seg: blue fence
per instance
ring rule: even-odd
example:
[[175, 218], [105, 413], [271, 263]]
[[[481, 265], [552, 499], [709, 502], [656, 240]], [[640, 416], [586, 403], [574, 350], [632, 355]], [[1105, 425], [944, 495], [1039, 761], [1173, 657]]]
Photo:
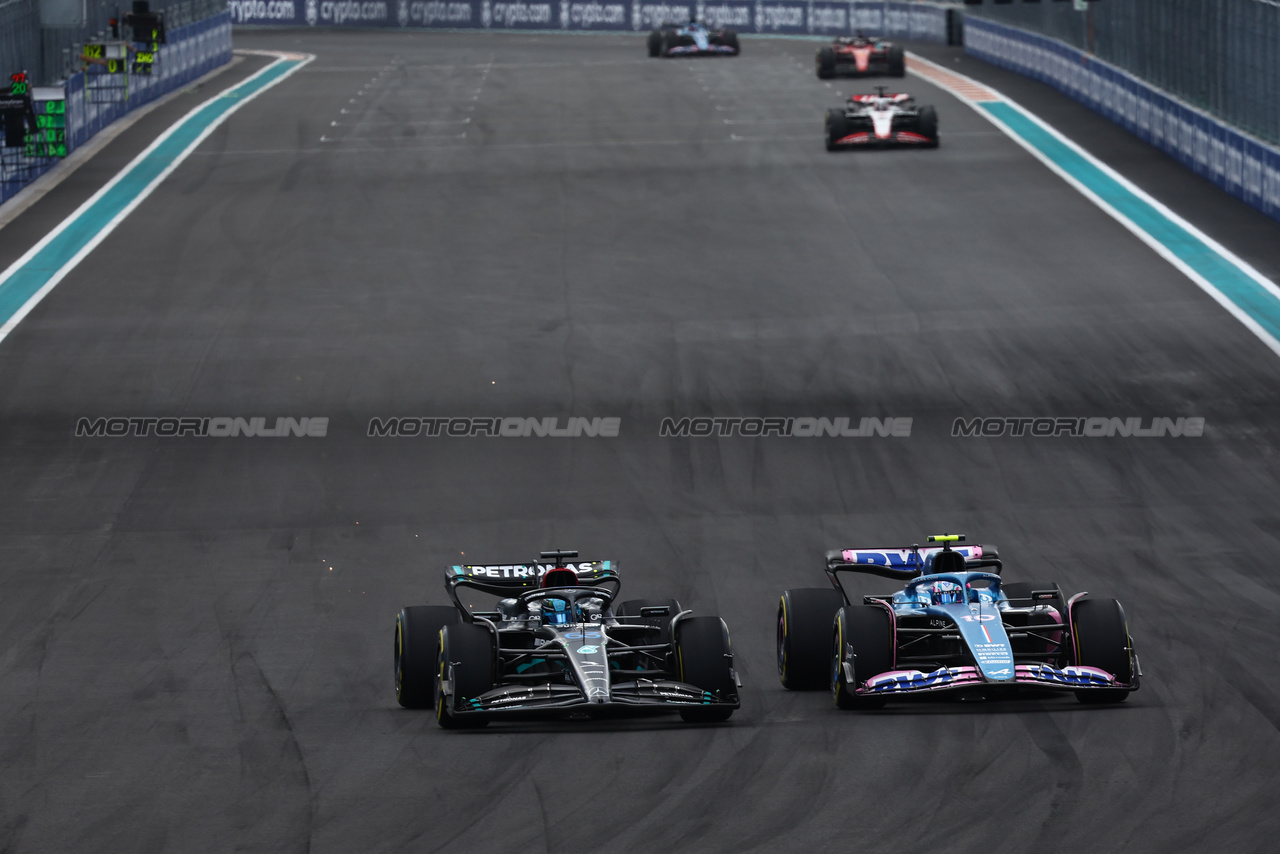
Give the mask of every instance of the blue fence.
[[[151, 75], [129, 75], [126, 99], [96, 104], [86, 98], [86, 72], [78, 72], [67, 81], [64, 88], [66, 109], [66, 140], [68, 154], [107, 125], [128, 112], [184, 85], [213, 69], [230, 61], [232, 48], [230, 15], [223, 14], [171, 30], [167, 35], [167, 43], [161, 46], [155, 72]], [[30, 158], [14, 155], [0, 160], [0, 202], [4, 202], [59, 161], [52, 158]]]
[[838, 35], [861, 30], [870, 35], [948, 42], [959, 6], [921, 2], [874, 2], [818, 0], [715, 0], [685, 4], [639, 0], [610, 2], [471, 0], [228, 0], [228, 10], [234, 24], [329, 27], [431, 28], [646, 31], [665, 21], [687, 20], [693, 15], [716, 27], [727, 26], [744, 33]]
[[1274, 218], [1280, 219], [1280, 150], [1269, 145], [1161, 91], [1139, 79], [1074, 47], [1044, 36], [970, 17], [965, 26], [966, 51], [984, 60], [1044, 81], [1125, 127], [1140, 138], [1171, 155], [1218, 186]]

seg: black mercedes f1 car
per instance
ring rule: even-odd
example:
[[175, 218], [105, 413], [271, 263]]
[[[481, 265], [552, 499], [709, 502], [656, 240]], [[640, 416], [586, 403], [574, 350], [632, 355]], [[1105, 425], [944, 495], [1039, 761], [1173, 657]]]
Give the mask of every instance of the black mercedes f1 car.
[[[439, 725], [446, 728], [482, 726], [495, 719], [601, 717], [613, 715], [677, 712], [688, 722], [726, 721], [739, 706], [738, 680], [727, 626], [718, 616], [694, 616], [674, 600], [631, 600], [615, 603], [621, 584], [616, 561], [578, 561], [576, 551], [543, 552], [538, 563], [451, 566], [444, 581], [452, 606], [411, 606], [400, 610], [395, 627], [395, 681], [397, 701], [406, 708], [434, 708]], [[460, 588], [499, 597], [494, 610], [475, 610], [460, 599]]]

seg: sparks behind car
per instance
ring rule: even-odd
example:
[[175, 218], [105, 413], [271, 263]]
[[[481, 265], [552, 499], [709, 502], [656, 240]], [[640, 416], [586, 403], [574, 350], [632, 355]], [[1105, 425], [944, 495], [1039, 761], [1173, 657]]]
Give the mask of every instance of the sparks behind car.
[[[669, 712], [692, 722], [726, 721], [739, 706], [737, 677], [727, 627], [718, 616], [693, 616], [675, 600], [630, 600], [614, 605], [621, 583], [616, 561], [577, 561], [577, 552], [543, 552], [538, 563], [449, 566], [444, 585], [453, 605], [404, 607], [396, 618], [395, 647], [396, 698], [402, 707], [434, 709], [439, 726], [450, 728], [482, 726], [501, 718], [593, 717]], [[499, 597], [495, 610], [474, 610], [459, 599], [459, 588]]]
[[820, 79], [828, 79], [838, 76], [882, 76], [903, 77], [905, 73], [905, 52], [901, 46], [879, 39], [870, 39], [860, 36], [835, 38], [833, 44], [820, 47], [815, 57], [816, 73]]
[[[828, 688], [840, 709], [880, 709], [890, 699], [952, 694], [976, 699], [1070, 691], [1083, 703], [1119, 703], [1139, 687], [1141, 673], [1123, 609], [1118, 601], [1078, 594], [1067, 600], [1054, 582], [1004, 582], [997, 550], [988, 544], [952, 548], [964, 535], [942, 535], [929, 540], [943, 543], [942, 548], [856, 548], [827, 552], [826, 569], [832, 588], [785, 590], [778, 609], [778, 670], [783, 685], [790, 689]], [[905, 582], [898, 592], [851, 599], [839, 577], [844, 573], [861, 573]]]
[[698, 56], [737, 56], [740, 52], [737, 32], [727, 29], [712, 30], [705, 23], [693, 20], [682, 24], [664, 23], [649, 34], [647, 41], [649, 57]]
[[938, 121], [935, 108], [931, 106], [917, 106], [911, 96], [905, 93], [887, 93], [884, 87], [877, 87], [877, 95], [851, 95], [844, 107], [828, 109], [824, 126], [825, 143], [828, 151], [852, 148], [911, 146], [934, 148], [939, 144]]

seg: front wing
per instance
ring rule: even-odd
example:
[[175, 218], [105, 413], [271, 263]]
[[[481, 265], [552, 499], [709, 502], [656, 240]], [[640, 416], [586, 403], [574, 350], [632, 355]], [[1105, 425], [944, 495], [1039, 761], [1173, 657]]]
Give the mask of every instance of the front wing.
[[903, 130], [895, 130], [890, 133], [888, 137], [877, 137], [873, 131], [856, 131], [832, 142], [833, 146], [854, 148], [859, 147], [916, 146], [935, 144], [936, 140], [915, 132]]
[[861, 77], [866, 76], [889, 76], [890, 72], [887, 57], [872, 57], [865, 70], [859, 69], [855, 59], [841, 54], [837, 54], [834, 69], [834, 73], [839, 76]]
[[1137, 677], [1132, 684], [1121, 683], [1111, 674], [1098, 668], [1083, 666], [1071, 666], [1059, 668], [1046, 664], [1015, 665], [1014, 679], [1006, 681], [990, 681], [974, 666], [943, 667], [929, 673], [913, 670], [890, 671], [871, 678], [854, 692], [859, 696], [887, 696], [928, 694], [964, 689], [986, 689], [1005, 690], [1013, 688], [1029, 688], [1066, 691], [1113, 690], [1137, 690], [1138, 684]]
[[640, 680], [611, 685], [609, 699], [589, 699], [578, 686], [554, 684], [500, 686], [474, 698], [455, 698], [452, 711], [456, 717], [525, 717], [553, 715], [559, 713], [583, 713], [600, 716], [662, 711], [675, 712], [682, 708], [741, 707], [738, 698], [724, 699], [689, 684], [667, 680]]
[[708, 44], [706, 48], [701, 48], [695, 44], [688, 44], [669, 48], [666, 53], [667, 56], [704, 55], [734, 55], [738, 54], [738, 49], [728, 45]]

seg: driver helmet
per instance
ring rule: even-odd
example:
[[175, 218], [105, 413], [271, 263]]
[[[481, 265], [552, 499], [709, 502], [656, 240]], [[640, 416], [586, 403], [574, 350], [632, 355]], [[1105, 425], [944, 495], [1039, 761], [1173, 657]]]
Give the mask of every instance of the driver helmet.
[[961, 586], [951, 581], [939, 580], [932, 583], [928, 589], [934, 604], [961, 603]]
[[[572, 622], [572, 616], [567, 599], [547, 598], [542, 600], [542, 608], [544, 623], [550, 625], [565, 625]], [[543, 589], [578, 587], [577, 573], [565, 567], [557, 567], [544, 574], [541, 585]]]

